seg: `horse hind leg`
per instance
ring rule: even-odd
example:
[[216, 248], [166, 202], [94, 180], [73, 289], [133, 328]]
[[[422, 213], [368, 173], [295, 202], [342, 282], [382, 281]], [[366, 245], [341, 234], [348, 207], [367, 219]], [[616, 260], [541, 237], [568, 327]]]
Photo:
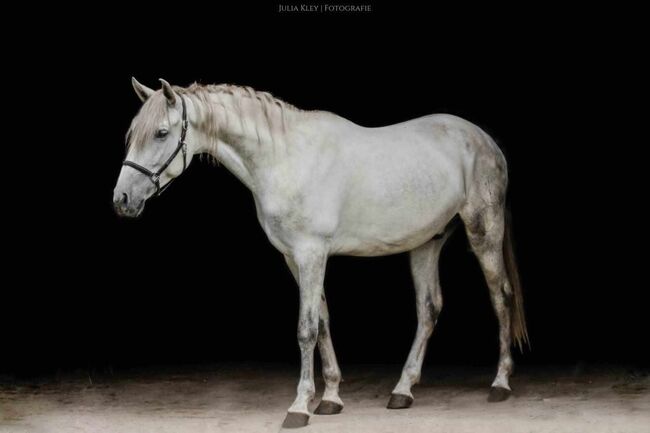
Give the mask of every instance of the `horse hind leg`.
[[496, 377], [492, 384], [488, 401], [493, 402], [505, 400], [510, 394], [509, 378], [513, 370], [513, 363], [510, 348], [512, 338], [511, 331], [511, 319], [513, 292], [507, 273], [503, 252], [504, 229], [505, 221], [503, 204], [485, 207], [478, 211], [461, 213], [461, 217], [465, 225], [468, 239], [473, 251], [477, 257], [489, 288], [491, 300], [499, 323], [499, 336], [500, 348], [498, 370]]
[[416, 307], [418, 323], [416, 335], [398, 383], [392, 392], [387, 408], [392, 409], [401, 409], [410, 407], [414, 399], [410, 388], [419, 381], [428, 340], [432, 333], [442, 306], [442, 297], [438, 274], [438, 261], [441, 249], [448, 236], [447, 232], [440, 238], [436, 238], [410, 252], [410, 263], [416, 294]]

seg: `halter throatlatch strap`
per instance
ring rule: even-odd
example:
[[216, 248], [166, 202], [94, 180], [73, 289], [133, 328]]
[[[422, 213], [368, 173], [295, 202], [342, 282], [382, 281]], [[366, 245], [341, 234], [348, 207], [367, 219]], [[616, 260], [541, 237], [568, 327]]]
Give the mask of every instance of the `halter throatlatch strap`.
[[124, 160], [122, 165], [131, 167], [144, 174], [156, 187], [156, 191], [154, 195], [158, 196], [169, 186], [174, 179], [172, 179], [161, 188], [160, 183], [160, 176], [170, 165], [178, 154], [178, 153], [182, 151], [183, 161], [183, 172], [186, 168], [186, 156], [187, 152], [185, 140], [188, 127], [188, 125], [185, 99], [179, 95], [182, 103], [182, 115], [181, 134], [176, 148], [174, 151], [160, 168], [154, 172], [141, 165], [131, 161]]

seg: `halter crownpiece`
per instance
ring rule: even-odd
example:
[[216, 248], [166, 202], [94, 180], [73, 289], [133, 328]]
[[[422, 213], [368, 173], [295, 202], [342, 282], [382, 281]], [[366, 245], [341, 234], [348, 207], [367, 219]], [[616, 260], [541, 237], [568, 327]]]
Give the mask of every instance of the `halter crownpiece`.
[[125, 159], [122, 165], [131, 167], [144, 174], [155, 185], [156, 189], [155, 196], [159, 196], [171, 184], [174, 179], [172, 179], [161, 188], [160, 183], [160, 175], [168, 168], [180, 151], [182, 151], [183, 159], [183, 173], [186, 168], [186, 156], [187, 150], [185, 141], [188, 125], [185, 99], [179, 95], [182, 105], [182, 111], [181, 134], [176, 148], [174, 151], [162, 166], [155, 172], [152, 171], [134, 162]]

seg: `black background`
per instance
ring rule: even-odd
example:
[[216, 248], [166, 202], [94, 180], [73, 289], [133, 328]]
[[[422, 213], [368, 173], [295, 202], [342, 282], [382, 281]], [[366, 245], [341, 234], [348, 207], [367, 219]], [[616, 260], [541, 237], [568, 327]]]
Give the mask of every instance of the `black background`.
[[[8, 90], [22, 95], [14, 111], [21, 136], [17, 156], [10, 165], [13, 182], [5, 184], [6, 223], [0, 370], [8, 374], [31, 375], [78, 368], [91, 369], [233, 361], [299, 362], [296, 338], [298, 292], [281, 255], [269, 244], [256, 219], [251, 194], [224, 168], [194, 161], [188, 171], [160, 198], [149, 202], [140, 220], [120, 220], [111, 209], [112, 192], [124, 153], [124, 134], [140, 104], [130, 85], [131, 76], [156, 89], [160, 77], [182, 87], [191, 83], [235, 83], [265, 90], [301, 108], [332, 111], [364, 126], [381, 126], [436, 112], [454, 113], [478, 124], [494, 137], [507, 156], [510, 172], [509, 197], [533, 351], [516, 355], [518, 364], [620, 363], [647, 366], [647, 284], [632, 277], [636, 264], [632, 247], [645, 218], [627, 183], [641, 138], [635, 128], [636, 72], [629, 62], [638, 55], [622, 34], [610, 31], [610, 23], [626, 24], [621, 17], [536, 8], [506, 11], [387, 5], [374, 4], [370, 14], [279, 14], [273, 4], [213, 8], [177, 5], [173, 10], [77, 9], [71, 22], [57, 21], [32, 33], [29, 45], [14, 47], [23, 76]], [[351, 363], [401, 363], [406, 359], [416, 325], [412, 284], [406, 255], [370, 259], [339, 257], [330, 259], [326, 280], [334, 343], [342, 368]], [[461, 229], [450, 239], [440, 263], [445, 306], [429, 346], [426, 363], [496, 365], [497, 328], [480, 270]]]

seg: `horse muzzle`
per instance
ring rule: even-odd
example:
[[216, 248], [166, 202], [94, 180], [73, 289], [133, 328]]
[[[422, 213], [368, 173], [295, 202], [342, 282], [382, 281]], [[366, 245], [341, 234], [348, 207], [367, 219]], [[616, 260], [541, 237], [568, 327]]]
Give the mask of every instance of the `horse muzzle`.
[[115, 190], [113, 200], [113, 207], [118, 216], [130, 218], [135, 218], [139, 216], [144, 208], [144, 200], [135, 200], [127, 193]]

